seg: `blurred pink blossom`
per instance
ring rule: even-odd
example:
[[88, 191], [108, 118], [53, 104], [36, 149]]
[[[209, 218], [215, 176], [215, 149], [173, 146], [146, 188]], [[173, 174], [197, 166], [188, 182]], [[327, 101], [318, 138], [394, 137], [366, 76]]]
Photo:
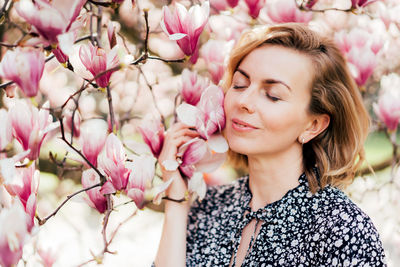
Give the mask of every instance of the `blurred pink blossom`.
[[106, 139], [105, 148], [105, 153], [100, 156], [99, 166], [102, 168], [109, 178], [106, 183], [102, 186], [101, 192], [105, 194], [113, 193], [117, 191], [120, 191], [126, 188], [128, 181], [130, 170], [125, 167], [126, 159], [126, 155], [125, 150], [121, 142], [115, 134], [111, 133]]
[[347, 34], [345, 30], [343, 30], [335, 34], [335, 41], [336, 43], [339, 47], [343, 54], [347, 54], [353, 47], [360, 48], [366, 46], [368, 42], [371, 38], [372, 37], [370, 33], [363, 29], [358, 28], [354, 28], [348, 33]]
[[362, 48], [352, 48], [348, 54], [348, 60], [350, 64], [353, 75], [358, 86], [362, 86], [366, 83], [368, 79], [372, 74], [374, 70], [377, 65], [377, 59], [375, 54], [367, 47]]
[[46, 250], [40, 248], [37, 250], [39, 257], [40, 255], [41, 262], [42, 262], [44, 267], [52, 267], [55, 262], [57, 258], [56, 255], [52, 249], [50, 248]]
[[36, 212], [37, 193], [39, 184], [39, 171], [35, 169], [34, 163], [29, 166], [30, 167], [24, 168], [16, 168], [16, 174], [11, 182], [5, 184], [6, 190], [13, 196], [17, 196], [23, 205], [28, 216], [27, 219], [27, 228], [30, 233], [34, 225], [34, 220]]
[[164, 138], [164, 133], [165, 129], [163, 125], [160, 121], [154, 120], [145, 120], [140, 127], [138, 127], [139, 130], [145, 143], [149, 146], [153, 154], [157, 159], [159, 155], [163, 146]]
[[126, 190], [127, 196], [134, 200], [137, 207], [142, 209], [145, 202], [145, 191], [151, 188], [151, 183], [154, 177], [155, 173], [155, 163], [156, 161], [154, 157], [146, 155], [142, 155], [140, 156], [133, 156], [133, 161], [127, 163], [127, 167], [131, 170], [129, 177], [129, 181]]
[[87, 159], [97, 168], [98, 155], [102, 150], [106, 141], [107, 135], [107, 124], [104, 120], [100, 119], [93, 119], [88, 121], [87, 121], [82, 125], [80, 135], [80, 141], [82, 148], [82, 152]]
[[172, 13], [168, 6], [163, 6], [163, 18], [160, 24], [164, 32], [168, 35], [171, 40], [175, 40], [181, 49], [186, 55], [190, 56], [197, 53], [197, 49], [199, 37], [203, 30], [209, 16], [209, 2], [205, 1], [201, 6], [195, 5], [188, 10], [182, 5], [178, 3], [175, 3], [175, 9]]
[[360, 7], [364, 7], [374, 2], [379, 1], [377, 0], [351, 0], [352, 6], [350, 6], [354, 9]]
[[11, 121], [9, 118], [7, 111], [4, 109], [0, 109], [0, 152], [5, 149], [8, 144], [12, 141], [12, 130]]
[[308, 23], [312, 18], [312, 12], [302, 11], [296, 5], [295, 1], [291, 0], [277, 0], [273, 1], [267, 1], [267, 14], [272, 21], [276, 23], [299, 22]]
[[[220, 12], [218, 11], [223, 11], [227, 9], [229, 7], [228, 2], [227, 0], [210, 0], [210, 13], [213, 14], [217, 14]], [[238, 0], [233, 0], [236, 1]]]
[[256, 19], [259, 15], [261, 9], [264, 5], [265, 4], [265, 0], [244, 0], [248, 8], [248, 12], [250, 16], [254, 19]]
[[[115, 67], [119, 64], [119, 60], [117, 56], [117, 45], [111, 51], [107, 53], [104, 49], [94, 46], [90, 42], [86, 45], [81, 45], [79, 52], [79, 56], [81, 61], [86, 68], [94, 77], [105, 71]], [[114, 71], [109, 71], [96, 79], [96, 83], [103, 88], [107, 87], [109, 83], [111, 75]]]
[[49, 113], [49, 104], [47, 101], [40, 110], [28, 103], [22, 100], [18, 100], [9, 110], [9, 117], [10, 117], [13, 130], [13, 135], [22, 146], [24, 150], [31, 149], [28, 157], [31, 161], [37, 159], [39, 156], [41, 146], [44, 139], [49, 132], [59, 127], [58, 122], [54, 122], [52, 117]]
[[203, 77], [197, 74], [197, 72], [193, 71], [193, 72], [187, 69], [184, 69], [181, 76], [182, 80], [182, 87], [180, 90], [181, 95], [183, 100], [187, 103], [192, 105], [196, 105], [199, 101], [202, 93], [209, 83], [209, 81]]
[[384, 123], [390, 132], [394, 132], [397, 128], [400, 120], [400, 93], [399, 89], [400, 83], [400, 77], [395, 74], [390, 74], [382, 77], [381, 82], [381, 94], [379, 97], [378, 102], [373, 104], [373, 108], [375, 113], [379, 119]]
[[212, 80], [214, 84], [218, 85], [223, 76], [224, 72], [224, 67], [225, 59], [229, 54], [232, 48], [234, 43], [233, 41], [227, 42], [222, 41], [218, 40], [213, 40], [211, 39], [201, 47], [201, 56], [205, 61]]
[[39, 86], [39, 82], [43, 74], [45, 59], [43, 54], [40, 50], [31, 48], [22, 48], [18, 47], [14, 50], [7, 50], [0, 64], [0, 76], [5, 79], [13, 81], [17, 84], [26, 96], [31, 97], [36, 96], [38, 92]]
[[[93, 208], [97, 210], [101, 213], [105, 212], [107, 208], [107, 200], [105, 196], [100, 192], [100, 186], [94, 188], [87, 191], [86, 192], [87, 196], [88, 194], [89, 199], [85, 198], [86, 202]], [[83, 171], [81, 179], [82, 184], [83, 188], [88, 188], [97, 184], [101, 182], [99, 176], [94, 169], [88, 169], [84, 171]]]
[[80, 114], [78, 110], [75, 111], [75, 113], [71, 110], [70, 109], [66, 109], [64, 113], [63, 123], [65, 128], [65, 130], [67, 130], [71, 133], [73, 128], [73, 133], [74, 137], [78, 137], [80, 136], [80, 132], [81, 118]]
[[26, 223], [27, 217], [23, 206], [19, 200], [16, 198], [11, 206], [0, 209], [0, 265], [7, 267], [16, 266], [22, 256], [22, 252], [23, 246], [27, 239], [28, 235], [28, 231]]

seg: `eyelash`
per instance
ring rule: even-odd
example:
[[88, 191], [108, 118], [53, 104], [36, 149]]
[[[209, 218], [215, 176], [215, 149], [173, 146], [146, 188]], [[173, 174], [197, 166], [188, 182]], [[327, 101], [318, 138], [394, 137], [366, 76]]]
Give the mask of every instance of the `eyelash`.
[[[282, 99], [279, 99], [281, 98], [271, 96], [267, 93], [266, 94], [266, 95], [271, 101], [276, 102]], [[242, 89], [246, 87], [247, 86], [241, 86], [233, 85], [233, 87], [231, 88], [236, 89]]]

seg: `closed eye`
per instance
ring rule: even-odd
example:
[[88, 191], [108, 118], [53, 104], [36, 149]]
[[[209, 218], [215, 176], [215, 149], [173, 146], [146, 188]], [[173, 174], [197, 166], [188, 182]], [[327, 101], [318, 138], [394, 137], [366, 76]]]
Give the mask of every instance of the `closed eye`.
[[242, 86], [234, 85], [233, 86], [232, 88], [235, 89], [241, 89], [246, 88], [246, 86]]

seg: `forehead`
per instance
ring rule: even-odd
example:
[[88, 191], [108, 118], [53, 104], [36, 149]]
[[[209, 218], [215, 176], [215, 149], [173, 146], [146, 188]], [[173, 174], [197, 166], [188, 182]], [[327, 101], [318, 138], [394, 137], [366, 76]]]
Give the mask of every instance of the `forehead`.
[[238, 68], [246, 72], [250, 77], [250, 79], [260, 80], [269, 79], [276, 79], [284, 81], [291, 87], [297, 87], [299, 86], [309, 88], [310, 86], [314, 71], [310, 57], [293, 49], [275, 45], [264, 45], [255, 49], [251, 52], [243, 59]]

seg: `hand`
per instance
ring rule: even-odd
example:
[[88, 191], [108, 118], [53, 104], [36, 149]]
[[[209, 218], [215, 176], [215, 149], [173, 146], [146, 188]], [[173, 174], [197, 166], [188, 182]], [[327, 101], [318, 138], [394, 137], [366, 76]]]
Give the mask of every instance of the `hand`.
[[166, 193], [168, 197], [176, 199], [182, 199], [185, 195], [186, 190], [187, 192], [187, 181], [183, 179], [178, 169], [174, 171], [170, 171], [166, 170], [163, 166], [163, 162], [167, 160], [176, 160], [178, 150], [180, 146], [189, 141], [193, 138], [200, 136], [195, 130], [191, 130], [188, 126], [180, 122], [178, 122], [169, 128], [165, 136], [164, 142], [162, 150], [158, 159], [162, 167], [162, 176], [164, 181], [168, 181], [170, 179], [174, 179], [174, 180], [167, 190]]

